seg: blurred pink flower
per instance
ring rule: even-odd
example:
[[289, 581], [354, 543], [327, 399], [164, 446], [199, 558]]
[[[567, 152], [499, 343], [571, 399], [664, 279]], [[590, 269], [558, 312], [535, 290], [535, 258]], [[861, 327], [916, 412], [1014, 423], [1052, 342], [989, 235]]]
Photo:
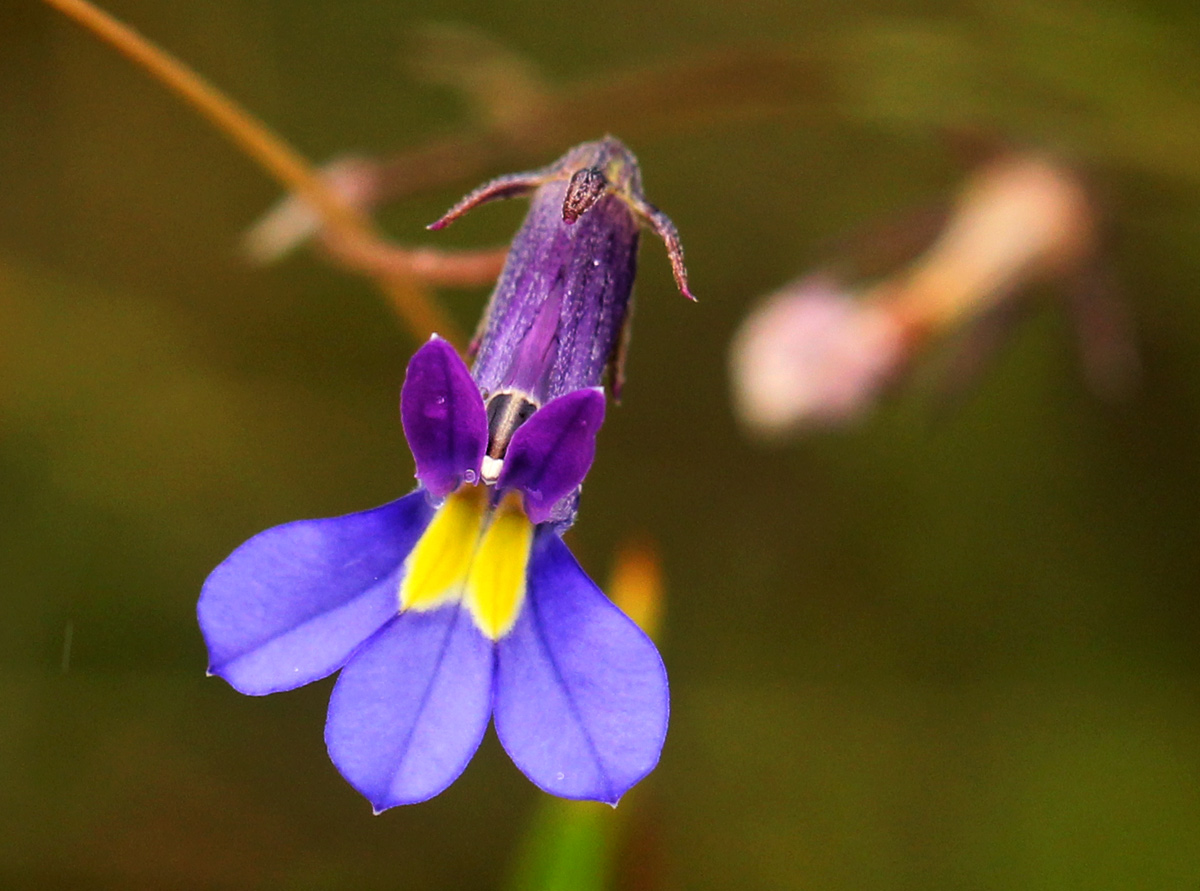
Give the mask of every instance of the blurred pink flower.
[[[780, 435], [806, 426], [842, 424], [870, 409], [880, 392], [925, 345], [951, 331], [984, 324], [994, 311], [1035, 282], [1080, 277], [1093, 266], [1097, 245], [1097, 215], [1087, 191], [1073, 171], [1037, 155], [1012, 154], [986, 164], [967, 179], [936, 239], [911, 264], [869, 286], [852, 289], [827, 276], [807, 276], [787, 285], [754, 308], [732, 341], [730, 363], [735, 412], [750, 430], [761, 435]], [[1074, 306], [1083, 313], [1110, 312], [1111, 306], [1098, 300]], [[1110, 344], [1085, 344], [1118, 356]], [[1095, 319], [1082, 319], [1081, 333], [1086, 334]]]
[[808, 278], [792, 284], [766, 299], [746, 320], [732, 342], [731, 373], [734, 389], [734, 405], [741, 419], [751, 430], [764, 435], [780, 434], [802, 424], [842, 423], [863, 411], [903, 355], [904, 332], [893, 316], [877, 305], [857, 300], [826, 278]]

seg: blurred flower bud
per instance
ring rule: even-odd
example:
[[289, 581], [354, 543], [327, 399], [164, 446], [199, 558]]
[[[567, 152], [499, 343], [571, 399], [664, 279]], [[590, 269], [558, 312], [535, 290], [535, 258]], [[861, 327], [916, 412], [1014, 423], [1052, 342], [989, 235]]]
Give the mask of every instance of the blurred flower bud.
[[652, 639], [659, 638], [665, 606], [665, 584], [659, 551], [653, 539], [642, 537], [629, 537], [621, 542], [614, 557], [609, 588], [610, 599]]
[[[881, 389], [926, 343], [955, 329], [983, 324], [997, 309], [1035, 282], [1054, 279], [1084, 280], [1096, 257], [1097, 215], [1084, 186], [1073, 172], [1036, 155], [1009, 155], [981, 167], [964, 185], [943, 228], [926, 250], [907, 267], [866, 288], [850, 289], [829, 278], [807, 277], [785, 287], [752, 311], [733, 340], [730, 358], [735, 410], [747, 427], [760, 435], [779, 435], [807, 425], [845, 423], [869, 409]], [[1101, 311], [1104, 300], [1076, 301], [1082, 312]]]

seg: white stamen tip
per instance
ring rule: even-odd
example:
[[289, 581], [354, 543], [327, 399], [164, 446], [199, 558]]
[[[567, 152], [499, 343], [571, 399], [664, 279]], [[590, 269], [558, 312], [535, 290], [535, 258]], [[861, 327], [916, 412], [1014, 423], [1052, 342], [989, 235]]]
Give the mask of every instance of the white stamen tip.
[[485, 483], [495, 483], [501, 472], [503, 465], [503, 460], [484, 455], [481, 466], [481, 477]]

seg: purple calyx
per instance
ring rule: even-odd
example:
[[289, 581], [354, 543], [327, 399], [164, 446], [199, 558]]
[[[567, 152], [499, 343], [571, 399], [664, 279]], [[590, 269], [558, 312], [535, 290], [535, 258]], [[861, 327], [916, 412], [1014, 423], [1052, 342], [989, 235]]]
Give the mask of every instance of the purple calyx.
[[[401, 395], [402, 424], [416, 463], [416, 474], [422, 485], [435, 497], [443, 497], [462, 485], [480, 482], [489, 440], [488, 420], [483, 398], [465, 363], [449, 343], [435, 336], [415, 353], [410, 361]], [[605, 401], [601, 388], [585, 388], [566, 393], [538, 408], [513, 434], [502, 456], [492, 458], [503, 462], [494, 486], [493, 502], [506, 490], [522, 492], [527, 516], [536, 526], [553, 518], [555, 505], [573, 493], [582, 483], [595, 457], [595, 439], [604, 417]]]
[[549, 167], [500, 177], [471, 192], [429, 228], [441, 229], [474, 208], [493, 200], [529, 195], [531, 208], [514, 239], [471, 352], [476, 385], [490, 393], [508, 389], [523, 391], [540, 405], [573, 391], [607, 384], [619, 400], [641, 226], [646, 225], [664, 240], [679, 290], [691, 299], [679, 236], [669, 218], [645, 200], [637, 159], [617, 138], [608, 138], [578, 145]]

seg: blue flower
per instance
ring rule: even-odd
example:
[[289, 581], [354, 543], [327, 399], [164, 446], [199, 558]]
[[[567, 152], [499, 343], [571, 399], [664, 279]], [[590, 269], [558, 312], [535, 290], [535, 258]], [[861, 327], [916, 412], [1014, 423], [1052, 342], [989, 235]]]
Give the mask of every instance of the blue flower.
[[581, 146], [552, 167], [485, 186], [448, 215], [500, 193], [534, 190], [533, 209], [517, 238], [485, 319], [474, 377], [450, 345], [435, 337], [412, 357], [401, 393], [401, 414], [421, 485], [416, 492], [371, 511], [277, 526], [250, 539], [216, 568], [203, 587], [197, 611], [214, 673], [245, 694], [262, 695], [298, 687], [341, 670], [330, 701], [325, 737], [333, 764], [379, 810], [436, 796], [464, 770], [492, 719], [501, 743], [520, 769], [539, 787], [557, 796], [613, 802], [655, 767], [667, 732], [668, 700], [666, 672], [652, 641], [589, 580], [559, 536], [574, 520], [580, 486], [591, 464], [604, 413], [603, 376], [618, 363], [635, 263], [638, 215], [647, 207], [661, 233], [670, 222], [641, 201], [635, 159], [612, 139]]

